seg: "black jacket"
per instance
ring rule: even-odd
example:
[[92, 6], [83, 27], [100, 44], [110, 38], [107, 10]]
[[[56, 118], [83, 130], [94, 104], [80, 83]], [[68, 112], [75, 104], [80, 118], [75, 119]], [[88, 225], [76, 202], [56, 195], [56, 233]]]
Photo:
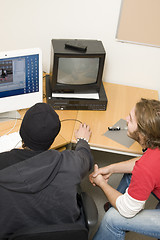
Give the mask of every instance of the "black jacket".
[[[33, 226], [49, 224], [72, 223], [80, 220], [80, 209], [77, 203], [77, 186], [92, 167], [92, 158], [89, 146], [86, 141], [80, 140], [77, 145], [75, 151], [71, 150], [66, 150], [62, 152], [59, 152], [55, 150], [49, 150], [44, 152], [38, 153], [31, 151], [25, 154], [24, 150], [14, 150], [0, 154], [0, 164], [4, 165], [0, 167], [0, 236], [1, 238], [11, 234], [20, 229]], [[27, 159], [28, 153], [30, 157]]]

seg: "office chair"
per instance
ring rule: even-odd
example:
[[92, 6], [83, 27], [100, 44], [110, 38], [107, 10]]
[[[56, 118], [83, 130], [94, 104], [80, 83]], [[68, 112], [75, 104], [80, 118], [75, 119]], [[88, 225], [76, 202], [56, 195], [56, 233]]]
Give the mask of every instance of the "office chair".
[[97, 208], [94, 201], [87, 193], [83, 192], [79, 195], [79, 199], [81, 202], [82, 207], [84, 216], [85, 224], [83, 226], [79, 224], [72, 223], [59, 225], [55, 225], [41, 226], [35, 227], [28, 229], [23, 229], [15, 233], [11, 236], [10, 236], [8, 240], [88, 240], [91, 233], [93, 229], [97, 223], [98, 217], [98, 213]]

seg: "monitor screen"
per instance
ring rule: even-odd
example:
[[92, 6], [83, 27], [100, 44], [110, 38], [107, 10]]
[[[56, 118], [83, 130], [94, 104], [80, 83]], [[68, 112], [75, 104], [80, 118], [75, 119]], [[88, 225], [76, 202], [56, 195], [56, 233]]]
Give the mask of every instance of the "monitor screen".
[[96, 83], [97, 79], [98, 72], [99, 66], [99, 58], [59, 58], [58, 72], [57, 81], [58, 84], [66, 84], [79, 85]]
[[24, 50], [19, 50], [0, 53], [0, 113], [16, 110], [32, 107], [31, 106], [38, 102], [42, 102], [42, 60], [41, 53], [40, 49], [26, 49]]

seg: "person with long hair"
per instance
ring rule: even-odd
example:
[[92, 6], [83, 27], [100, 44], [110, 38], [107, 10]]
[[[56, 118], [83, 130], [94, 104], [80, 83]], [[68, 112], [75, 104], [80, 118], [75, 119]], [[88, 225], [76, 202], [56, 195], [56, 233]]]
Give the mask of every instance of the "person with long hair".
[[[143, 155], [139, 157], [100, 168], [99, 169], [96, 163], [94, 167], [94, 172], [89, 175], [90, 181], [94, 186], [98, 186], [102, 189], [109, 201], [110, 206], [104, 217], [98, 230], [93, 239], [96, 240], [124, 240], [126, 231], [131, 231], [136, 232], [156, 238], [160, 238], [160, 209], [144, 209], [145, 204], [151, 193], [160, 201], [160, 106], [160, 101], [157, 100], [141, 99], [133, 108], [127, 117], [127, 121], [128, 129], [127, 133], [129, 137], [137, 141], [142, 146]], [[124, 173], [121, 182], [117, 189], [114, 188], [108, 184], [109, 177], [116, 173]], [[160, 208], [160, 202], [157, 204]]]

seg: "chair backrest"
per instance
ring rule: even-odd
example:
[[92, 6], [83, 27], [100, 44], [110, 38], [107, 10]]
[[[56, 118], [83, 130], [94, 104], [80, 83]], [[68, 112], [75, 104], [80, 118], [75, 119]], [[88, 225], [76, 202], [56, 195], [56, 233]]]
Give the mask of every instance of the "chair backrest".
[[62, 225], [53, 225], [43, 226], [35, 228], [27, 229], [22, 231], [18, 231], [17, 233], [12, 235], [9, 239], [10, 240], [88, 240], [88, 230], [84, 226], [76, 224], [64, 224]]

